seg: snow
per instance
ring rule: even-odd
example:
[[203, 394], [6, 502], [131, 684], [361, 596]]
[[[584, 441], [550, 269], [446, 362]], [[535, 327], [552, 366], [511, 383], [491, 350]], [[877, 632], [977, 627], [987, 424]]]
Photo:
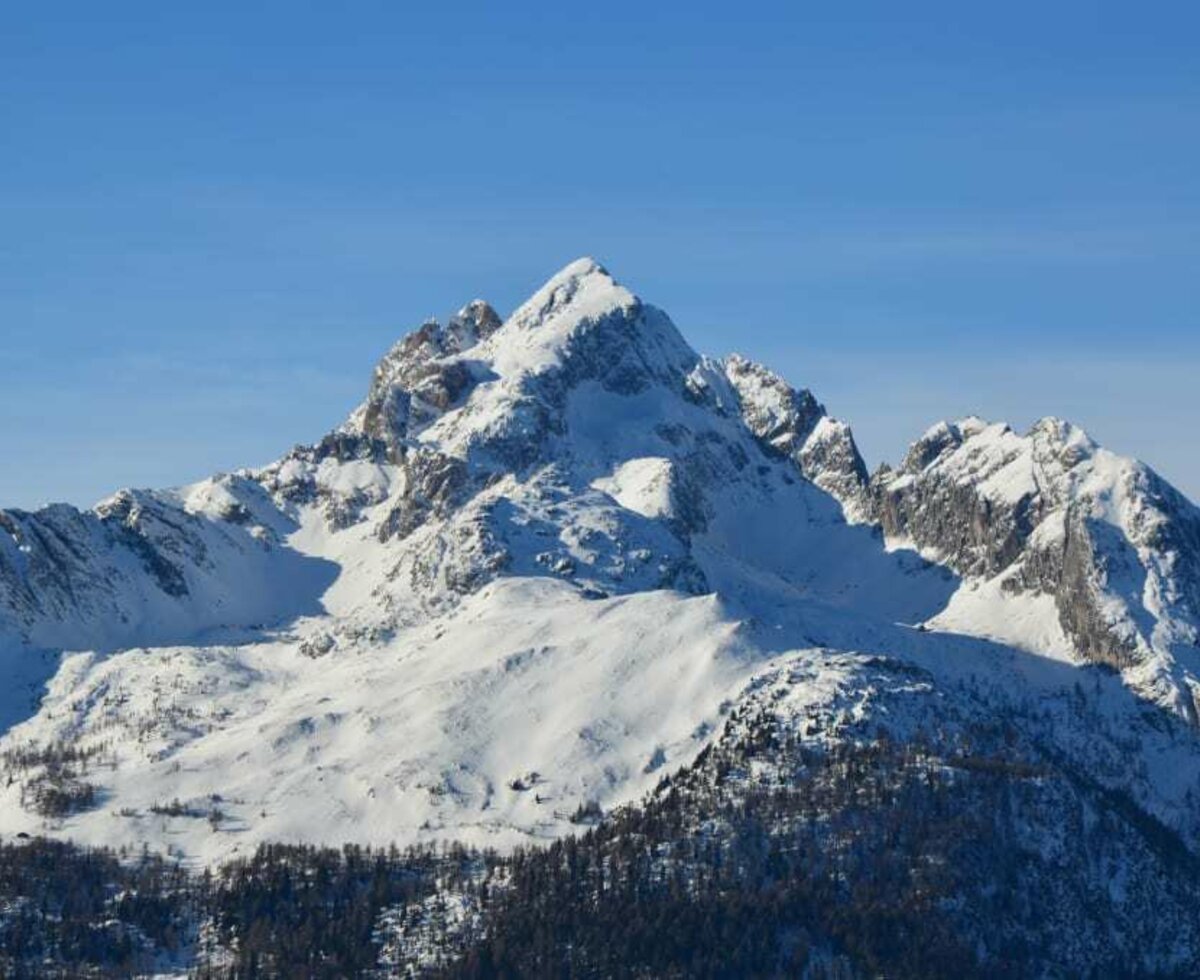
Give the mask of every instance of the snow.
[[974, 483], [985, 498], [1007, 503], [1014, 503], [1037, 492], [1032, 452], [1029, 444], [1004, 424], [993, 424], [981, 428], [977, 425], [963, 430], [961, 423], [958, 428], [966, 437], [965, 441], [949, 455], [932, 464], [955, 480]]
[[827, 416], [822, 416], [817, 422], [808, 438], [807, 442], [815, 444], [839, 438], [848, 428], [845, 423]]
[[1002, 575], [993, 579], [966, 583], [954, 593], [946, 607], [925, 623], [930, 628], [943, 631], [984, 637], [1028, 652], [1069, 662], [1076, 662], [1073, 646], [1063, 631], [1053, 596], [1037, 593], [1018, 593], [1004, 590]]
[[671, 489], [672, 467], [670, 460], [662, 457], [646, 457], [632, 459], [618, 465], [609, 477], [603, 477], [593, 480], [591, 486], [610, 495], [620, 506], [646, 517], [656, 518], [673, 516], [673, 505]]
[[940, 420], [932, 425], [924, 432], [920, 438], [919, 442], [934, 442], [953, 437], [955, 435], [956, 429], [952, 427], [950, 423], [944, 420]]

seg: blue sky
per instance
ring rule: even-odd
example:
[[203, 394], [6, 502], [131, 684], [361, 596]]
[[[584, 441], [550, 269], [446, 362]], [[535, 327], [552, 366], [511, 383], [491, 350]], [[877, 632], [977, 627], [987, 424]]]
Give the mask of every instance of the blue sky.
[[694, 3], [332, 4], [9, 4], [0, 17], [0, 504], [89, 503], [120, 485], [168, 485], [267, 460], [335, 425], [363, 394], [373, 362], [402, 332], [479, 294], [506, 311], [567, 260], [591, 253], [646, 299], [666, 309], [701, 351], [739, 350], [773, 366], [851, 422], [871, 465], [893, 458], [934, 419], [977, 413], [1021, 426], [1046, 413], [1074, 419], [1115, 450], [1144, 457], [1195, 498], [1200, 497], [1200, 323], [1200, 79], [1195, 54], [1200, 8], [1188, 4]]

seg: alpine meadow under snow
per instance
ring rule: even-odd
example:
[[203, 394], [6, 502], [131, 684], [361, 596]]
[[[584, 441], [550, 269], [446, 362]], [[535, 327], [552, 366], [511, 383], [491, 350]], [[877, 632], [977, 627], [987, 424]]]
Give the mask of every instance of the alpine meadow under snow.
[[[695, 354], [665, 313], [635, 297], [592, 259], [563, 268], [506, 320], [480, 300], [401, 339], [377, 365], [365, 400], [338, 429], [266, 466], [164, 491], [123, 490], [89, 510], [0, 511], [0, 832], [159, 852], [213, 869], [269, 843], [390, 846], [452, 841], [505, 854], [592, 830], [589, 842], [679, 813], [688, 834], [742, 842], [746, 807], [769, 815], [767, 837], [805, 826], [807, 854], [838, 850], [853, 832], [812, 830], [859, 806], [881, 827], [912, 771], [933, 772], [998, 853], [940, 886], [935, 908], [979, 965], [1020, 975], [1017, 947], [1048, 975], [1083, 975], [1090, 969], [1191, 974], [1200, 955], [1200, 510], [1145, 465], [1109, 453], [1068, 422], [1045, 418], [1024, 434], [973, 417], [932, 426], [896, 465], [868, 474], [850, 431], [810, 394], [738, 355], [716, 360]], [[393, 907], [376, 924], [381, 976], [438, 967], [520, 919], [513, 908], [421, 933]], [[812, 932], [815, 963], [868, 970], [849, 940], [832, 926]], [[854, 789], [862, 758], [889, 774], [869, 807]], [[776, 794], [803, 790], [818, 816], [785, 820]], [[983, 917], [998, 888], [1028, 898]], [[181, 962], [200, 962], [196, 938], [181, 942]], [[503, 866], [495, 881], [517, 881], [523, 865]]]

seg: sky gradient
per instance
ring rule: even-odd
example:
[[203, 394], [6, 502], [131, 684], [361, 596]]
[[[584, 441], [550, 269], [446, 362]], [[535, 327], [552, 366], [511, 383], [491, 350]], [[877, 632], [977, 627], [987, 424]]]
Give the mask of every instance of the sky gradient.
[[1112, 449], [1145, 459], [1195, 499], [1200, 498], [1200, 79], [1195, 56], [1200, 10], [1192, 4], [840, 4], [484, 4], [292, 3], [10, 5], [0, 17], [0, 507], [93, 502], [119, 486], [166, 486], [269, 460], [335, 426], [364, 394], [375, 359], [408, 328], [481, 295], [505, 313], [569, 259], [591, 253], [646, 300], [666, 309], [699, 351], [739, 351], [769, 364], [851, 423], [870, 465], [893, 459], [934, 420], [974, 413], [1023, 427], [1046, 413], [1071, 418]]

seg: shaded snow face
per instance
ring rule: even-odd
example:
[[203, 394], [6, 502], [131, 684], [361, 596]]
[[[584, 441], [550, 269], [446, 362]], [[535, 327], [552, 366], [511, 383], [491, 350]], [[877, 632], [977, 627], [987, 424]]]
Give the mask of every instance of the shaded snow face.
[[[1069, 425], [1046, 421], [1025, 437], [975, 419], [931, 428], [897, 469], [868, 477], [848, 426], [830, 417], [814, 396], [744, 358], [700, 358], [663, 312], [641, 301], [590, 259], [567, 266], [504, 321], [482, 300], [401, 340], [376, 367], [365, 402], [337, 430], [270, 465], [166, 492], [124, 491], [90, 511], [0, 512], [0, 662], [10, 683], [3, 746], [108, 745], [112, 764], [89, 772], [103, 807], [56, 815], [58, 831], [87, 839], [170, 842], [210, 859], [265, 839], [406, 840], [451, 836], [506, 843], [566, 833], [579, 806], [629, 801], [704, 747], [731, 708], [784, 658], [866, 653], [919, 660], [949, 685], [989, 671], [1008, 698], [1073, 689], [1081, 656], [1116, 663], [1138, 692], [1189, 715], [1200, 539], [1192, 506], [1142, 466], [1106, 454]], [[0, 798], [0, 831], [43, 825], [16, 779]], [[1169, 813], [1175, 790], [1150, 781], [1141, 794]], [[32, 700], [49, 676], [48, 696], [36, 710]], [[1112, 717], [1139, 709], [1129, 696]], [[162, 812], [178, 796], [182, 815]]]

